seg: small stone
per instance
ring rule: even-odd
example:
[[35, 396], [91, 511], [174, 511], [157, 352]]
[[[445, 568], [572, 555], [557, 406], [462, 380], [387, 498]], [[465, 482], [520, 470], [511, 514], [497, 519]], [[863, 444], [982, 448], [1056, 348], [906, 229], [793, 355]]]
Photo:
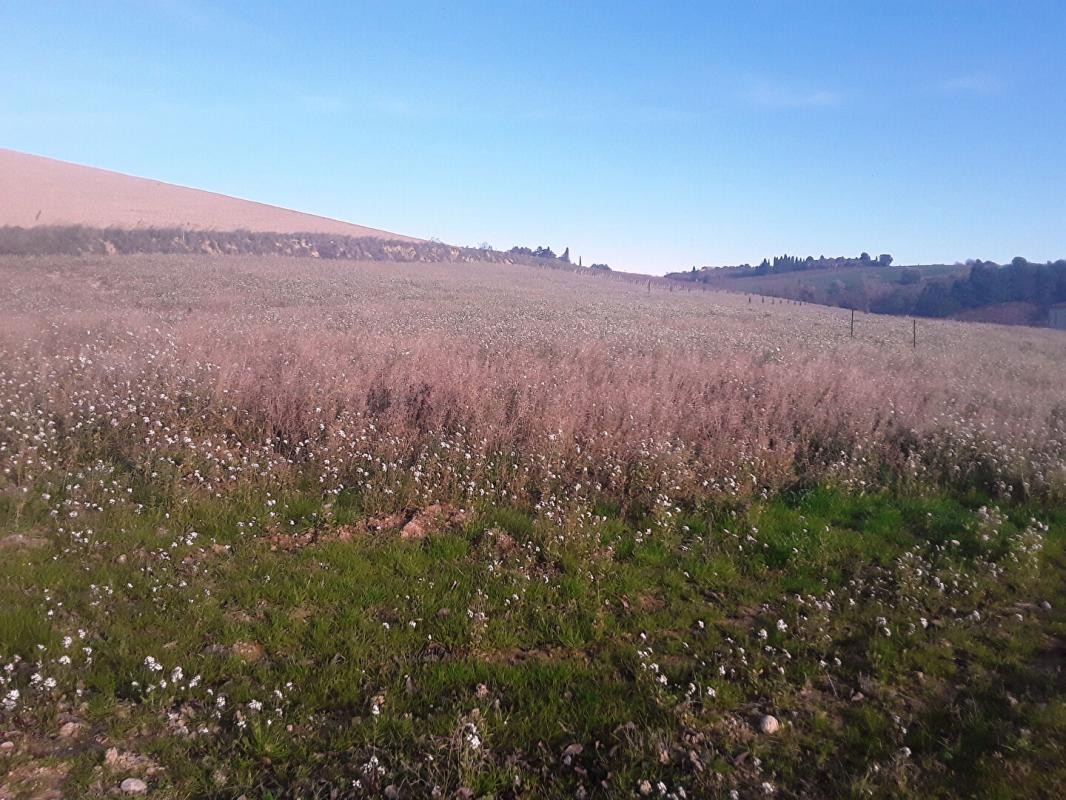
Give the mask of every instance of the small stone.
[[851, 696], [851, 701], [856, 703], [861, 702], [865, 699], [865, 695], [861, 691], [857, 691]]
[[59, 737], [68, 739], [78, 736], [83, 726], [80, 722], [70, 721], [61, 726], [59, 730]]
[[0, 743], [0, 752], [9, 753], [15, 749], [15, 742], [8, 740]]
[[1040, 606], [1043, 610], [1048, 611], [1052, 610], [1052, 606], [1049, 601], [1045, 600], [1040, 602]]
[[120, 785], [121, 790], [127, 794], [141, 794], [147, 791], [147, 785], [143, 780], [136, 778], [126, 778]]
[[562, 763], [568, 767], [573, 765], [574, 758], [583, 752], [583, 746], [578, 743], [572, 743], [566, 747], [563, 751]]
[[247, 662], [257, 662], [263, 659], [265, 655], [263, 648], [255, 642], [239, 641], [232, 645], [231, 652], [239, 658]]
[[442, 607], [436, 612], [437, 616], [441, 618], [445, 618], [449, 616], [451, 612], [448, 607]]
[[397, 786], [393, 784], [390, 784], [384, 788], [384, 796], [389, 800], [397, 800], [400, 796], [400, 792]]
[[649, 796], [652, 791], [652, 786], [651, 782], [647, 780], [643, 780], [639, 785], [638, 789], [640, 794], [643, 796]]
[[765, 734], [775, 734], [780, 728], [780, 724], [776, 717], [769, 715], [764, 715], [759, 721], [759, 730]]

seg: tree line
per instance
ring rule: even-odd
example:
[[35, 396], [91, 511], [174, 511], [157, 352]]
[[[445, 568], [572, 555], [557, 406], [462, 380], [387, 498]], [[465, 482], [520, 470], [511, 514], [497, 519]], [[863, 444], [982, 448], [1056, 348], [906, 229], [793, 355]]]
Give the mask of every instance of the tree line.
[[670, 277], [681, 279], [708, 282], [717, 277], [750, 277], [801, 271], [859, 267], [890, 266], [894, 260], [891, 254], [881, 254], [874, 258], [868, 252], [862, 252], [858, 257], [841, 256], [829, 257], [821, 255], [817, 258], [810, 256], [804, 257], [785, 254], [771, 259], [765, 258], [756, 266], [747, 263], [733, 266], [707, 267], [698, 268], [693, 266], [690, 273], [672, 273]]
[[[514, 246], [507, 252], [512, 255], [557, 260], [567, 264], [572, 264], [568, 246], [563, 253], [557, 256], [553, 250], [549, 247], [539, 246], [535, 248], [520, 246]], [[605, 263], [593, 263], [587, 268], [600, 271], [611, 271], [611, 268]], [[584, 266], [579, 262], [578, 266]]]
[[870, 302], [870, 310], [879, 313], [910, 314], [929, 317], [946, 317], [968, 309], [1010, 302], [1026, 302], [1046, 307], [1066, 300], [1066, 260], [1043, 263], [1033, 263], [1017, 256], [1009, 265], [1001, 266], [993, 262], [974, 261], [967, 276], [948, 281], [929, 281], [917, 292], [900, 288]]

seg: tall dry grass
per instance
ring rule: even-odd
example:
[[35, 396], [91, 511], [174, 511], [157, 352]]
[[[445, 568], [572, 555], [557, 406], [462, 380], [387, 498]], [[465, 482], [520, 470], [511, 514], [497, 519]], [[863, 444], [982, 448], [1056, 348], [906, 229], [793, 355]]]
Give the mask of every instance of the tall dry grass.
[[14, 489], [100, 464], [221, 494], [248, 486], [283, 486], [313, 478], [322, 491], [358, 490], [370, 505], [397, 505], [463, 498], [550, 503], [561, 497], [665, 509], [712, 495], [741, 498], [802, 482], [837, 481], [860, 489], [892, 483], [979, 488], [1002, 495], [1062, 497], [1066, 491], [1066, 336], [1058, 332], [939, 322], [921, 324], [919, 348], [911, 349], [909, 320], [864, 315], [852, 340], [844, 312], [796, 304], [770, 304], [737, 296], [665, 290], [595, 276], [484, 263], [471, 265], [322, 264], [301, 260], [236, 257], [133, 256], [108, 258], [0, 259], [0, 278], [7, 290], [0, 301], [0, 486]]

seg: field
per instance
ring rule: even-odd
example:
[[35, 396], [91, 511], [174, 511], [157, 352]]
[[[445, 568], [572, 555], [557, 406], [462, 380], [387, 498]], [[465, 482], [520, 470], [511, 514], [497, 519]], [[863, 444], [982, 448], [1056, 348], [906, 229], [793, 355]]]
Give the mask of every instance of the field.
[[735, 285], [737, 291], [763, 292], [791, 296], [790, 292], [796, 292], [796, 298], [803, 285], [808, 285], [818, 292], [828, 292], [832, 284], [838, 281], [846, 288], [851, 289], [864, 285], [876, 287], [882, 284], [899, 284], [904, 270], [919, 270], [923, 279], [942, 278], [966, 273], [969, 268], [956, 265], [927, 265], [908, 267], [900, 265], [885, 267], [859, 267], [789, 272], [757, 277], [722, 278], [719, 284], [723, 288]]
[[277, 798], [281, 797], [1054, 798], [1066, 781], [1066, 333], [944, 321], [922, 322], [914, 349], [910, 320], [859, 314], [853, 339], [847, 311], [801, 304], [750, 303], [743, 295], [646, 286], [617, 277], [509, 265], [359, 263], [247, 257], [0, 258], [0, 685], [0, 797]]
[[[928, 282], [964, 276], [970, 271], [967, 266], [936, 264], [937, 265], [853, 267], [784, 272], [760, 276], [733, 277], [725, 276], [715, 278], [708, 284], [717, 289], [733, 292], [742, 292], [858, 309], [868, 308], [871, 303], [892, 293], [901, 291], [901, 286], [906, 286], [905, 293], [917, 297]], [[901, 283], [904, 272], [919, 273], [918, 281], [909, 285]]]
[[0, 148], [0, 195], [6, 200], [0, 208], [0, 226], [26, 227], [79, 225], [96, 228], [119, 228], [127, 230], [162, 228], [208, 231], [300, 232], [384, 239], [394, 241], [417, 241], [409, 237], [346, 222], [210, 192]]

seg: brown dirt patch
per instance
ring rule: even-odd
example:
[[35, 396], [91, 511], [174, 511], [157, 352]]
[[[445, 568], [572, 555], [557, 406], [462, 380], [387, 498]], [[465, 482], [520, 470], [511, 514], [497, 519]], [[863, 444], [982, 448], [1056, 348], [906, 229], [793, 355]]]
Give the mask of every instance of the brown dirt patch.
[[0, 800], [63, 800], [64, 793], [62, 789], [72, 765], [66, 762], [44, 765], [31, 762], [17, 766], [9, 771], [0, 787]]
[[418, 541], [435, 532], [458, 528], [466, 521], [467, 515], [465, 511], [449, 504], [433, 504], [423, 509], [408, 508], [392, 513], [373, 516], [352, 524], [329, 529], [310, 529], [295, 534], [277, 533], [270, 536], [271, 549], [286, 551], [296, 550], [320, 542], [348, 541], [372, 534], [398, 530], [400, 539]]
[[35, 550], [43, 548], [47, 546], [49, 542], [47, 538], [39, 534], [21, 533], [15, 533], [0, 537], [0, 550]]

